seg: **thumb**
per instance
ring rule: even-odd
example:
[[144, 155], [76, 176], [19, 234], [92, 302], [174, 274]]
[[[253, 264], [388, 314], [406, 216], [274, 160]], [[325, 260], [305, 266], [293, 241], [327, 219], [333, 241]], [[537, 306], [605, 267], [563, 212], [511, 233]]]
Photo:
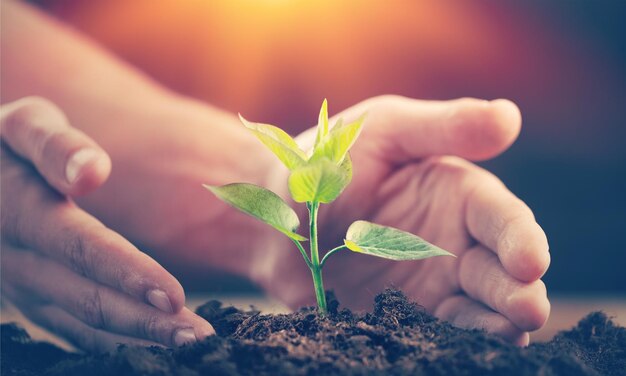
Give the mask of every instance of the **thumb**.
[[504, 99], [489, 101], [470, 98], [465, 98], [447, 101], [431, 101], [417, 100], [399, 96], [384, 96], [371, 99], [357, 105], [338, 116], [343, 117], [356, 117], [367, 111], [364, 133], [369, 133], [376, 146], [374, 150], [380, 153], [381, 157], [395, 163], [403, 163], [410, 160], [437, 155], [454, 155], [471, 160], [483, 160], [491, 158], [505, 151], [517, 139], [521, 126], [521, 115], [517, 106], [511, 101]]
[[107, 153], [85, 134], [71, 126], [62, 111], [52, 103], [42, 98], [34, 97], [27, 97], [0, 107], [0, 133], [2, 141], [16, 154], [25, 159], [34, 166], [50, 185], [63, 194], [74, 195], [85, 194], [101, 185], [107, 178], [111, 169], [111, 162]]

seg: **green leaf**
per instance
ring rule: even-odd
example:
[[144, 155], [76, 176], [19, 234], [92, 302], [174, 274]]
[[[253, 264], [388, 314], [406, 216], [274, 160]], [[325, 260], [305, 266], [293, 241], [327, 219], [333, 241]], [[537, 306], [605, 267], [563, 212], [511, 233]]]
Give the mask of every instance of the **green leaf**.
[[332, 129], [336, 129], [340, 128], [343, 124], [343, 118], [339, 118], [335, 123], [335, 124]]
[[346, 177], [346, 186], [349, 184], [352, 178], [353, 174], [353, 167], [351, 158], [349, 154], [346, 154], [346, 155], [343, 161], [340, 165], [339, 167], [343, 170]]
[[365, 221], [356, 221], [349, 227], [344, 243], [351, 250], [356, 252], [393, 260], [416, 260], [443, 255], [454, 256], [454, 255], [408, 232], [403, 231], [390, 227], [380, 225]]
[[328, 100], [324, 99], [319, 115], [318, 119], [317, 134], [315, 144], [316, 147], [320, 141], [328, 134], [329, 129], [328, 120], [328, 116], [327, 101]]
[[323, 158], [316, 161], [309, 162], [308, 164], [293, 171], [290, 176], [288, 181], [290, 193], [296, 202], [312, 202], [329, 203], [335, 200], [351, 180], [351, 167], [345, 165], [339, 166], [327, 158]]
[[305, 164], [308, 159], [306, 155], [299, 147], [293, 138], [281, 129], [275, 126], [269, 124], [255, 123], [249, 122], [240, 115], [240, 119], [246, 127], [283, 162], [288, 169], [292, 170]]
[[329, 134], [316, 144], [311, 159], [315, 160], [324, 157], [328, 158], [338, 164], [342, 162], [349, 150], [353, 145], [360, 134], [365, 116], [363, 115], [354, 122], [344, 125], [338, 121], [338, 124], [333, 127]]
[[266, 223], [283, 233], [292, 239], [299, 241], [304, 241], [308, 239], [294, 232], [298, 229], [300, 223], [297, 215], [291, 207], [276, 194], [264, 188], [252, 184], [244, 183], [235, 183], [222, 186], [218, 186], [202, 185], [213, 193], [220, 199], [237, 209]]

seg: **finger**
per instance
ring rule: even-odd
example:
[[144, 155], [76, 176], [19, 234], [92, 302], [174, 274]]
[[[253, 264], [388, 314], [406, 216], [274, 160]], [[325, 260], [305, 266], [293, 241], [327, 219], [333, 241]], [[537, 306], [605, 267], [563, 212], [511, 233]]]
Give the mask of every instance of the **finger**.
[[[5, 239], [25, 248], [34, 250], [58, 261], [80, 274], [126, 293], [142, 301], [149, 303], [165, 312], [178, 312], [184, 305], [185, 298], [183, 289], [179, 282], [157, 262], [142, 252], [121, 236], [107, 228], [100, 222], [68, 201], [64, 201], [28, 181], [8, 183], [3, 179], [2, 193], [3, 215], [2, 235]], [[14, 191], [12, 195], [6, 191]]]
[[510, 275], [503, 267], [495, 254], [481, 246], [476, 246], [465, 252], [459, 261], [459, 284], [468, 296], [486, 305], [504, 316], [523, 331], [530, 331], [538, 329], [543, 326], [549, 316], [550, 308], [545, 285], [541, 280], [527, 283], [519, 281]]
[[435, 316], [443, 320], [449, 321], [454, 325], [460, 327], [474, 329], [481, 329], [498, 336], [511, 343], [521, 346], [527, 346], [529, 342], [529, 334], [516, 327], [512, 322], [502, 315], [490, 309], [484, 305], [463, 295], [456, 295], [448, 298], [441, 303], [435, 311]]
[[0, 113], [0, 133], [3, 141], [17, 154], [31, 162], [50, 185], [62, 193], [72, 195], [78, 195], [86, 193], [96, 188], [104, 182], [110, 173], [111, 163], [109, 156], [98, 145], [82, 132], [70, 126], [67, 119], [60, 109], [50, 102], [42, 98], [34, 97], [28, 97], [1, 107]]
[[471, 235], [481, 243], [496, 253], [505, 269], [513, 276], [523, 281], [533, 281], [541, 278], [548, 268], [550, 263], [549, 247], [545, 233], [537, 223], [531, 210], [519, 199], [514, 195], [494, 176], [490, 175], [479, 184], [475, 186], [467, 198], [466, 215], [467, 227]]
[[68, 340], [77, 347], [89, 351], [98, 352], [102, 352], [114, 350], [121, 343], [130, 345], [145, 346], [162, 346], [154, 342], [143, 340], [137, 338], [122, 336], [95, 329], [87, 325], [69, 314], [58, 307], [50, 305], [45, 301], [34, 295], [14, 287], [12, 281], [10, 280], [3, 280], [2, 289], [3, 296], [9, 300], [32, 322]]
[[51, 331], [68, 340], [78, 348], [91, 352], [100, 353], [114, 351], [121, 344], [147, 347], [150, 346], [160, 346], [157, 343], [136, 338], [118, 335], [101, 330], [92, 328], [66, 312], [60, 308], [50, 305], [45, 305], [26, 308], [19, 306], [20, 310], [31, 320], [36, 324]]
[[[9, 250], [4, 262], [8, 264], [7, 269], [7, 277], [15, 288], [21, 289], [25, 294], [32, 295], [47, 299], [52, 305], [58, 306], [91, 327], [127, 336], [149, 340], [169, 346], [180, 345], [202, 339], [215, 333], [212, 326], [203, 319], [184, 308], [177, 314], [167, 314], [118, 292], [106, 286], [95, 283], [76, 274], [58, 263], [32, 253]], [[35, 274], [23, 271], [37, 270]], [[20, 270], [16, 269], [20, 264], [24, 269]]]
[[376, 149], [383, 159], [396, 163], [401, 163], [419, 158], [437, 155], [455, 155], [472, 160], [482, 160], [492, 158], [508, 148], [518, 136], [521, 126], [521, 115], [516, 105], [510, 101], [503, 99], [491, 101], [465, 98], [448, 101], [426, 101], [388, 95], [371, 99], [357, 105], [338, 116], [349, 120], [367, 113], [364, 131], [370, 133], [376, 144]]

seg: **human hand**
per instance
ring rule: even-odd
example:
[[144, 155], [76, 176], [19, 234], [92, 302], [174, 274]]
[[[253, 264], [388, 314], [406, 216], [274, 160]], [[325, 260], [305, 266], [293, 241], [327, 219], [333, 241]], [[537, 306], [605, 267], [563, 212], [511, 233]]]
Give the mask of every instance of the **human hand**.
[[71, 196], [88, 193], [102, 184], [108, 177], [111, 165], [108, 155], [86, 135], [70, 126], [62, 112], [48, 101], [37, 98], [26, 98], [0, 107], [0, 133], [2, 140], [1, 200], [2, 262], [2, 294], [10, 300], [32, 321], [68, 339], [80, 348], [93, 351], [112, 350], [119, 343], [177, 345], [197, 340], [214, 333], [212, 326], [184, 307], [184, 292], [177, 280], [155, 261], [73, 203]]
[[[541, 325], [549, 310], [544, 287], [538, 279], [549, 263], [546, 239], [527, 208], [513, 196], [490, 174], [456, 157], [439, 157], [445, 153], [474, 160], [492, 157], [504, 149], [514, 140], [519, 128], [519, 113], [507, 102], [419, 102], [396, 97], [370, 99], [340, 115], [349, 120], [368, 110], [365, 132], [353, 150], [355, 177], [347, 191], [332, 207], [322, 208], [322, 229], [327, 245], [340, 241], [348, 224], [354, 219], [369, 219], [410, 230], [459, 255], [459, 260], [432, 259], [414, 263], [395, 264], [339, 253], [326, 269], [328, 287], [335, 287], [343, 301], [354, 303], [365, 302], [386, 283], [397, 283], [434, 313], [462, 325], [483, 327], [520, 343], [527, 341], [525, 332]], [[127, 234], [160, 257], [188, 272], [190, 266], [197, 266], [204, 275], [211, 266], [250, 276], [292, 304], [306, 301], [306, 294], [312, 292], [308, 271], [288, 242], [278, 247], [277, 237], [251, 220], [210, 198], [200, 183], [221, 184], [236, 181], [254, 182], [273, 188], [286, 186], [286, 174], [271, 166], [251, 135], [233, 125], [238, 122], [235, 116], [217, 115], [206, 106], [170, 98], [177, 97], [52, 23], [16, 5], [9, 16], [12, 38], [2, 38], [8, 71], [2, 87], [9, 98], [38, 90], [63, 103], [69, 115], [109, 152], [117, 168], [102, 189], [79, 202], [120, 233]], [[60, 225], [67, 218], [57, 215], [34, 216], [33, 210], [43, 197], [47, 207], [74, 213], [79, 209], [55, 196], [27, 165], [17, 163], [13, 156], [3, 158], [3, 238], [11, 240], [10, 227], [35, 231], [38, 225]], [[39, 231], [32, 237], [20, 236], [43, 250], [48, 232]], [[40, 37], [42, 32], [49, 34], [66, 53], [53, 52]], [[41, 59], [51, 62], [47, 70], [33, 69], [27, 80], [23, 80], [24, 67], [34, 67]], [[65, 193], [59, 179], [39, 168], [50, 184]], [[96, 86], [76, 84], [94, 77], [108, 77]], [[171, 296], [173, 308], [182, 307], [182, 298]], [[29, 217], [22, 224], [6, 215]], [[347, 265], [361, 268], [356, 275], [348, 272]], [[48, 159], [33, 162], [40, 167]], [[276, 275], [284, 283], [273, 283]]]
[[[365, 101], [335, 116], [348, 122], [367, 112], [364, 130], [351, 152], [354, 168], [354, 180], [336, 202], [320, 209], [321, 249], [329, 249], [341, 243], [347, 228], [354, 220], [364, 219], [412, 232], [439, 246], [456, 254], [458, 258], [437, 257], [415, 262], [396, 262], [341, 252], [333, 256], [324, 269], [325, 288], [335, 290], [340, 301], [358, 309], [371, 302], [374, 294], [391, 284], [401, 288], [433, 314], [460, 326], [482, 328], [523, 346], [530, 340], [527, 332], [540, 328], [548, 317], [550, 308], [545, 287], [540, 278], [548, 268], [550, 258], [545, 234], [536, 222], [530, 209], [489, 172], [463, 159], [482, 160], [493, 157], [505, 150], [517, 137], [521, 123], [519, 109], [507, 100], [487, 101], [465, 99], [443, 102], [420, 101], [394, 96], [384, 96]], [[267, 289], [294, 306], [315, 302], [310, 276], [298, 252], [278, 249], [274, 254], [262, 280]], [[312, 145], [315, 134], [314, 128], [299, 136], [302, 145]], [[270, 185], [274, 189], [285, 186], [286, 172]]]
[[[506, 100], [491, 102], [467, 99], [445, 102], [417, 101], [399, 97], [387, 96], [367, 100], [335, 116], [350, 121], [367, 112], [364, 130], [351, 153], [355, 170], [353, 181], [337, 201], [320, 209], [321, 250], [339, 244], [352, 220], [364, 219], [410, 231], [460, 256], [456, 259], [440, 257], [416, 262], [397, 263], [339, 252], [324, 268], [326, 287], [336, 291], [341, 301], [357, 309], [372, 301], [373, 295], [392, 283], [401, 288], [438, 316], [461, 326], [483, 328], [519, 344], [528, 343], [528, 332], [542, 325], [550, 311], [544, 284], [538, 280], [550, 264], [546, 238], [527, 207], [513, 195], [490, 173], [460, 158], [483, 160], [499, 154], [513, 142], [519, 132], [520, 116], [516, 107]], [[309, 271], [291, 242], [269, 228], [221, 203], [200, 186], [204, 183], [219, 185], [237, 181], [256, 183], [287, 196], [287, 171], [259, 142], [242, 127], [236, 117], [208, 108], [201, 104], [175, 101], [174, 110], [151, 120], [141, 117], [124, 128], [124, 137], [102, 133], [100, 137], [119, 166], [107, 185], [81, 202], [120, 231], [138, 240], [182, 273], [198, 272], [210, 277], [209, 270], [221, 269], [247, 276], [293, 307], [315, 302]], [[314, 130], [298, 137], [303, 144], [313, 142]]]

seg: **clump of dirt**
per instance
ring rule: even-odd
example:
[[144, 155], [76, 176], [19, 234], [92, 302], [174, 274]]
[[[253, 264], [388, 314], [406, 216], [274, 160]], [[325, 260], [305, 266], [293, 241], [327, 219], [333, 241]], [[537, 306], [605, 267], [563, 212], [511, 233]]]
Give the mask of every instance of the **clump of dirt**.
[[203, 375], [423, 375], [626, 375], [626, 328], [617, 326], [601, 312], [590, 313], [571, 330], [559, 333], [551, 342], [534, 344], [526, 348], [519, 348], [478, 330], [459, 329], [428, 314], [417, 304], [409, 301], [401, 291], [389, 289], [376, 297], [373, 312], [359, 315], [346, 309], [339, 310], [339, 303], [330, 295], [330, 313], [321, 318], [312, 307], [290, 314], [264, 315], [254, 310], [242, 311], [211, 300], [196, 311], [213, 324], [218, 335], [196, 344], [175, 349], [147, 348], [120, 346], [116, 352], [102, 355], [81, 355], [68, 353], [49, 344], [33, 342], [24, 331], [11, 324], [2, 325], [1, 372], [8, 375]]

